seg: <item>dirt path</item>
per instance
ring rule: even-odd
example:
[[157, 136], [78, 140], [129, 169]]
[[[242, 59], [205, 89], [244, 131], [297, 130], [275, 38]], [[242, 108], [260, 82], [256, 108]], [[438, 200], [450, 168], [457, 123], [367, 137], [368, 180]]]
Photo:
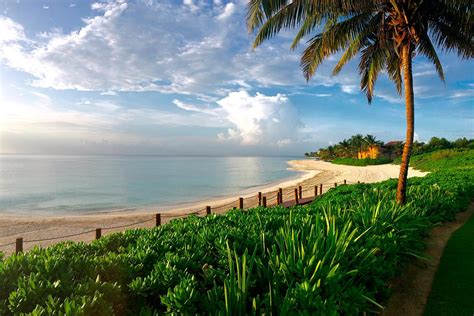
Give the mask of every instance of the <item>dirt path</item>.
[[455, 221], [433, 228], [428, 239], [425, 254], [431, 258], [430, 262], [422, 261], [417, 261], [409, 265], [400, 277], [396, 279], [392, 285], [394, 291], [388, 302], [386, 309], [381, 315], [388, 316], [397, 316], [401, 315], [408, 316], [414, 316], [423, 315], [424, 310], [432, 287], [433, 280], [446, 245], [452, 234], [458, 229], [463, 226], [474, 213], [474, 203], [471, 204], [467, 211], [458, 213]]

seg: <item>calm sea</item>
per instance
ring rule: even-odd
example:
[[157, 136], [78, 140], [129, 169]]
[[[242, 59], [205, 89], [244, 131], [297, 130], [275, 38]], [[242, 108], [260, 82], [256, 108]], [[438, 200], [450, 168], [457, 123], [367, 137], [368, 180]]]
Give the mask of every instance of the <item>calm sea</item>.
[[297, 175], [294, 171], [287, 170], [287, 161], [299, 157], [175, 157], [153, 156], [62, 156], [40, 155], [0, 155], [0, 212], [10, 212], [26, 214], [64, 214], [83, 213], [134, 208], [141, 208], [174, 205], [216, 197], [233, 195], [255, 186], [260, 186]]

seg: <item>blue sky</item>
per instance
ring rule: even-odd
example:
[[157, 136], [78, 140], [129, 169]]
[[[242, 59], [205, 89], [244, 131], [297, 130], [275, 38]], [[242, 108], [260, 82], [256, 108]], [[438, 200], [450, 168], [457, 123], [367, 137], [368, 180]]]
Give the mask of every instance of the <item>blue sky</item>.
[[[384, 74], [376, 83], [376, 97], [370, 106], [359, 89], [357, 62], [350, 63], [336, 78], [330, 75], [338, 56], [324, 63], [311, 81], [306, 83], [299, 67], [300, 49], [290, 51], [293, 32], [286, 31], [255, 50], [251, 49], [252, 35], [247, 33], [245, 23], [246, 1], [201, 0], [163, 1], [146, 0], [93, 2], [75, 0], [47, 1], [1, 0], [0, 5], [0, 152], [19, 153], [83, 154], [260, 155], [288, 155], [301, 154], [338, 141], [357, 133], [372, 134], [385, 141], [403, 139], [405, 132], [404, 103]], [[421, 57], [414, 58], [414, 73], [416, 116], [416, 140], [425, 141], [435, 135], [453, 139], [464, 136], [474, 138], [474, 62], [458, 60], [456, 54], [440, 53], [446, 76], [444, 85], [436, 76], [434, 67]]]

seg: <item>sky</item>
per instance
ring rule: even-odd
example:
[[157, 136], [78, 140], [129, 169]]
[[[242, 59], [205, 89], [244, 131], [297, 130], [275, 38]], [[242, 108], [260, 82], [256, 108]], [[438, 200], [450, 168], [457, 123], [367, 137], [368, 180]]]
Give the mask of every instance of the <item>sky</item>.
[[[405, 133], [405, 111], [403, 99], [397, 94], [394, 86], [383, 73], [375, 86], [375, 98], [370, 106], [360, 89], [356, 60], [348, 64], [338, 76], [331, 76], [331, 71], [337, 60], [337, 56], [332, 57], [320, 67], [313, 79], [306, 83], [298, 64], [304, 42], [293, 52], [289, 46], [296, 31], [285, 31], [256, 49], [252, 49], [253, 34], [248, 33], [245, 22], [247, 1], [201, 0], [168, 1], [146, 0], [89, 1], [81, 0], [0, 0], [0, 153], [89, 154], [226, 155], [299, 155], [340, 141], [356, 133], [372, 134], [382, 141], [403, 140]], [[446, 74], [445, 83], [439, 80], [432, 64], [422, 57], [415, 57], [413, 66], [415, 97], [415, 140], [426, 141], [434, 135], [453, 139], [464, 137], [474, 138], [474, 62], [460, 60], [455, 54], [438, 51]]]

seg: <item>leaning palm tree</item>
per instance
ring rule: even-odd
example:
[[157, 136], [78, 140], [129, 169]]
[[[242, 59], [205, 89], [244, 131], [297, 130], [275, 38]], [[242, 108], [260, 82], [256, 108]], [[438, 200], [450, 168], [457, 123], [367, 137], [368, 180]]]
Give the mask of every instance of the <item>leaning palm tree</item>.
[[435, 45], [446, 51], [454, 51], [462, 58], [472, 58], [474, 54], [471, 0], [291, 0], [250, 0], [248, 6], [247, 25], [250, 32], [258, 30], [254, 43], [254, 47], [277, 34], [281, 29], [299, 28], [291, 47], [295, 49], [302, 39], [308, 37], [307, 44], [301, 57], [301, 66], [307, 81], [312, 77], [323, 60], [334, 54], [342, 52], [342, 56], [333, 71], [333, 75], [339, 73], [343, 66], [356, 56], [360, 54], [359, 69], [361, 77], [361, 88], [366, 94], [370, 103], [374, 94], [374, 85], [379, 74], [384, 71], [395, 84], [399, 95], [404, 91], [406, 107], [406, 139], [403, 151], [397, 190], [397, 202], [404, 203], [406, 199], [406, 182], [414, 132], [414, 100], [412, 66], [412, 60], [415, 55], [423, 55], [433, 63], [441, 80], [445, 80], [441, 63], [435, 50]]

